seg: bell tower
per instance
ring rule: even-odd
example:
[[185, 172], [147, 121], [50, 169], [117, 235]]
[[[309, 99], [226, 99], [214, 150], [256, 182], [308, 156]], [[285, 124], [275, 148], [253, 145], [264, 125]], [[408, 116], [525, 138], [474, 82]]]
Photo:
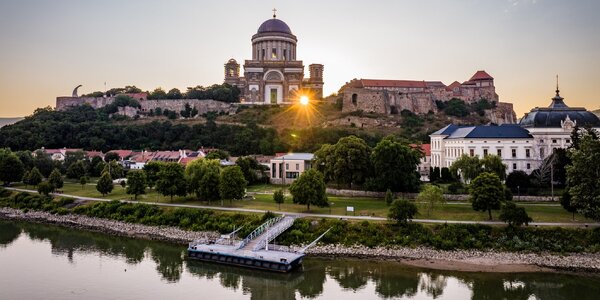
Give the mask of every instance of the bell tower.
[[231, 85], [237, 85], [239, 82], [240, 66], [235, 59], [231, 58], [224, 66], [225, 79], [224, 82]]

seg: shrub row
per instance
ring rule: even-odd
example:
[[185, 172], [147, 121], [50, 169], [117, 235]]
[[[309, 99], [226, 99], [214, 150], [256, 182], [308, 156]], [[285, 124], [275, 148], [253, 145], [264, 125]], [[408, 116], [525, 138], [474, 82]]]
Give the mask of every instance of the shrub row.
[[[559, 253], [576, 252], [600, 252], [600, 228], [595, 229], [515, 227], [462, 224], [423, 225], [416, 223], [410, 223], [404, 226], [364, 221], [360, 222], [351, 222], [342, 220], [324, 219], [317, 221], [309, 219], [297, 219], [292, 227], [277, 239], [277, 243], [287, 245], [309, 243], [330, 227], [332, 231], [321, 240], [326, 244], [361, 245], [370, 247], [395, 245], [408, 247], [425, 246], [444, 250], [463, 249], [521, 251], [539, 252], [546, 251]], [[182, 208], [160, 208], [154, 205], [123, 203], [117, 201], [96, 203], [69, 209], [63, 206], [73, 203], [73, 199], [63, 198], [53, 200], [47, 197], [25, 193], [19, 193], [14, 195], [0, 198], [0, 206], [10, 207], [25, 210], [30, 209], [47, 211], [59, 214], [73, 213], [94, 217], [155, 226], [173, 226], [188, 230], [199, 231], [215, 231], [226, 233], [242, 227], [237, 236], [244, 237], [265, 220], [275, 216], [271, 213], [267, 213], [263, 216], [244, 214], [220, 213], [209, 210]]]

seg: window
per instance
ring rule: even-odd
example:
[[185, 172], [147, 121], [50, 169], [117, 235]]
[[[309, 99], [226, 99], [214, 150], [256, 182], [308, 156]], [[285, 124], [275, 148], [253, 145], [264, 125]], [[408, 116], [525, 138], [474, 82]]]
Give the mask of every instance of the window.
[[299, 177], [299, 172], [286, 172], [286, 178], [289, 179], [294, 179]]
[[517, 154], [516, 149], [511, 149], [512, 154], [512, 158], [516, 158]]
[[540, 143], [543, 144], [544, 142], [543, 138], [542, 140], [541, 138]]
[[556, 144], [557, 142], [556, 138], [555, 140], [554, 138], [552, 141], [553, 144]]
[[469, 149], [469, 153], [472, 158], [474, 155], [474, 149]]
[[488, 155], [488, 149], [483, 149], [483, 155], [486, 156]]
[[497, 149], [497, 156], [502, 157], [502, 149]]
[[274, 59], [278, 58], [277, 57], [277, 50], [276, 48], [272, 48], [271, 58]]
[[516, 170], [517, 168], [517, 164], [515, 163], [513, 163], [513, 170]]
[[570, 139], [566, 139], [566, 143], [570, 143]]
[[272, 163], [272, 170], [271, 168], [272, 174], [272, 178], [276, 178], [276, 164], [274, 163]]
[[527, 169], [529, 170], [531, 168], [531, 164], [529, 163], [527, 163]]
[[264, 61], [266, 55], [265, 54], [265, 49], [261, 49], [261, 57]]
[[283, 49], [283, 60], [287, 60], [287, 49]]
[[540, 158], [543, 159], [545, 158], [545, 148], [540, 148]]
[[357, 105], [357, 94], [352, 94], [352, 98], [351, 100], [353, 105]]
[[299, 165], [300, 164], [296, 163], [295, 168], [295, 170], [299, 170]]
[[289, 170], [289, 165], [287, 162], [285, 165], [286, 170]]
[[528, 158], [530, 157], [530, 149], [525, 149], [527, 159]]

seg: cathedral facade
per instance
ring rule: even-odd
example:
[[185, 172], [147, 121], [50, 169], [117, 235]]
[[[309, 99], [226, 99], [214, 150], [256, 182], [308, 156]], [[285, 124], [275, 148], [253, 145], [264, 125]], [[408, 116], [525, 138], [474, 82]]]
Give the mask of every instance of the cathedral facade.
[[304, 78], [304, 66], [303, 61], [297, 59], [296, 54], [297, 37], [292, 32], [287, 24], [278, 18], [274, 13], [273, 18], [262, 23], [258, 29], [257, 33], [252, 36], [252, 59], [243, 61], [243, 76], [240, 76], [240, 65], [233, 57], [225, 65], [225, 83], [238, 87], [241, 91], [240, 103], [265, 105], [276, 104], [294, 104], [301, 96], [305, 95], [313, 99], [319, 99], [323, 97], [323, 64], [309, 64], [309, 78]]

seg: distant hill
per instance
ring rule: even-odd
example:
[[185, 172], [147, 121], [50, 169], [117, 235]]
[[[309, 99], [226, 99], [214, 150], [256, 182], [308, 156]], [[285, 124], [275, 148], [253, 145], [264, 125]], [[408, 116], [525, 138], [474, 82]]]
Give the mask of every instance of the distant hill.
[[8, 125], [13, 124], [23, 119], [25, 119], [21, 117], [17, 117], [19, 118], [0, 118], [0, 127], [2, 127]]

